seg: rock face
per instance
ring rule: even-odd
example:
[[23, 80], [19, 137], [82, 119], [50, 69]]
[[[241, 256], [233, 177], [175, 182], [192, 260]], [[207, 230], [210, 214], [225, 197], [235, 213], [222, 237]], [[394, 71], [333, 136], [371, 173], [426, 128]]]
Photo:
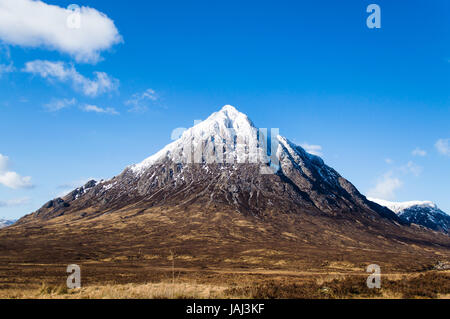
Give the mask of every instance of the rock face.
[[210, 209], [221, 206], [229, 207], [245, 215], [263, 216], [273, 210], [296, 214], [306, 213], [353, 218], [383, 219], [391, 223], [406, 224], [403, 220], [387, 208], [367, 200], [353, 185], [325, 163], [320, 157], [310, 154], [284, 137], [277, 134], [277, 130], [266, 130], [256, 128], [246, 115], [238, 111], [233, 106], [226, 106], [204, 121], [184, 132], [181, 138], [142, 162], [128, 167], [119, 175], [107, 181], [96, 182], [91, 181], [62, 198], [58, 198], [49, 202], [36, 212], [21, 220], [20, 224], [36, 218], [45, 220], [95, 207], [99, 211], [113, 211], [125, 206], [138, 203], [144, 207], [165, 206], [186, 208], [193, 205]]
[[396, 213], [404, 222], [416, 224], [433, 230], [443, 232], [448, 234], [450, 230], [450, 216], [438, 208], [435, 203], [428, 201], [395, 202], [391, 202], [383, 200], [369, 198], [370, 200], [388, 208]]

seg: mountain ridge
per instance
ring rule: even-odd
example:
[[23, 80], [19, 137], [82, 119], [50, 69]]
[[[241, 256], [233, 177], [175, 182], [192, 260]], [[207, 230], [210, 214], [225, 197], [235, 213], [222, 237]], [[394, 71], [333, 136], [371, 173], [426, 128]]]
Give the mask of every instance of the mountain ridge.
[[448, 234], [450, 230], [450, 215], [438, 208], [436, 204], [430, 201], [418, 201], [398, 202], [394, 202], [372, 198], [367, 198], [370, 200], [388, 208], [393, 211], [402, 219], [406, 222], [417, 224], [436, 231], [441, 231]]

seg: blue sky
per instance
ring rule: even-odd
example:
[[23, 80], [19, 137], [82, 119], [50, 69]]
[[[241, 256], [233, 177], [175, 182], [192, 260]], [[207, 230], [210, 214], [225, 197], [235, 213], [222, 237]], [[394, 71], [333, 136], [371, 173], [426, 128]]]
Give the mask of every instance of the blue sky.
[[[118, 174], [128, 165], [139, 162], [169, 143], [173, 128], [192, 126], [194, 120], [203, 119], [226, 104], [232, 104], [250, 117], [257, 126], [280, 128], [280, 134], [309, 149], [320, 153], [326, 162], [357, 186], [362, 193], [397, 201], [431, 200], [450, 213], [450, 124], [450, 2], [446, 1], [129, 1], [83, 1], [77, 4], [96, 10], [81, 9], [81, 28], [68, 28], [64, 19], [69, 13], [63, 9], [74, 1], [0, 0], [0, 81], [0, 217], [16, 218], [33, 211], [49, 200], [77, 186], [90, 178], [110, 178]], [[368, 29], [366, 7], [373, 2], [381, 7], [381, 29]], [[20, 2], [27, 10], [14, 8]]]

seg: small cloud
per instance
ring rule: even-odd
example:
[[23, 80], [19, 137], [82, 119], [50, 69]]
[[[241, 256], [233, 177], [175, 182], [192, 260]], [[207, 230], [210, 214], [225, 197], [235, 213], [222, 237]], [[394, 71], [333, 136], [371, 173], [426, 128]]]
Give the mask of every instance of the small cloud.
[[50, 80], [56, 80], [64, 83], [67, 82], [71, 83], [75, 90], [82, 92], [85, 95], [91, 97], [95, 97], [101, 94], [116, 90], [119, 85], [119, 81], [110, 76], [104, 72], [94, 72], [93, 75], [94, 75], [93, 79], [89, 79], [78, 72], [73, 65], [66, 65], [63, 61], [55, 62], [43, 60], [36, 60], [34, 61], [27, 62], [22, 70], [23, 72], [41, 76], [42, 78]]
[[80, 108], [85, 112], [90, 112], [108, 114], [115, 115], [119, 115], [119, 113], [113, 108], [102, 108], [95, 105], [91, 105], [87, 104]]
[[417, 177], [421, 175], [423, 168], [411, 161], [402, 166], [396, 166], [394, 167], [377, 179], [375, 186], [368, 191], [367, 194], [369, 197], [382, 199], [387, 200], [391, 200], [395, 199], [395, 192], [403, 186], [403, 181], [397, 176], [405, 176], [411, 174]]
[[0, 154], [0, 184], [1, 184], [9, 188], [15, 189], [24, 188], [32, 188], [33, 186], [31, 182], [31, 177], [27, 176], [28, 177], [21, 177], [18, 173], [9, 170], [9, 157]]
[[427, 152], [426, 151], [419, 148], [417, 148], [412, 151], [412, 155], [415, 156], [425, 157], [427, 154]]
[[403, 182], [398, 178], [393, 176], [393, 172], [390, 171], [386, 173], [381, 177], [378, 180], [376, 184], [373, 188], [369, 190], [367, 194], [369, 197], [382, 199], [386, 200], [390, 200], [395, 199], [395, 194], [397, 190], [403, 186]]
[[30, 203], [30, 198], [26, 197], [27, 198], [11, 199], [13, 200], [0, 201], [0, 207], [12, 207], [25, 205]]
[[394, 161], [392, 159], [388, 158], [387, 159], [386, 157], [385, 162], [390, 165], [394, 163]]
[[140, 113], [147, 111], [149, 106], [149, 103], [154, 102], [156, 102], [159, 98], [159, 97], [153, 89], [147, 89], [147, 90], [141, 93], [136, 93], [132, 95], [130, 99], [125, 102], [125, 105], [129, 106], [129, 112], [133, 112]]
[[54, 99], [49, 103], [44, 105], [45, 109], [50, 112], [56, 112], [74, 105], [76, 104], [76, 100], [75, 98], [69, 99], [66, 98], [62, 99]]
[[3, 74], [15, 72], [15, 68], [12, 61], [11, 60], [11, 56], [9, 47], [0, 43], [0, 56], [3, 56], [2, 60], [7, 60], [5, 61], [9, 63], [4, 63], [0, 64], [0, 78], [1, 78]]
[[11, 60], [11, 56], [10, 49], [7, 45], [0, 43], [0, 55], [3, 55], [8, 61]]
[[31, 177], [23, 177], [16, 173], [17, 172], [10, 171], [6, 171], [8, 172], [1, 172], [0, 175], [0, 183], [9, 188], [15, 189], [24, 188], [29, 188], [33, 187], [32, 183], [31, 182]]
[[304, 144], [299, 145], [303, 148], [309, 153], [313, 155], [320, 156], [322, 156], [322, 146], [318, 145], [314, 145], [306, 143], [302, 143]]
[[7, 73], [11, 73], [15, 71], [15, 68], [12, 63], [8, 63], [10, 64], [0, 64], [0, 77], [2, 77], [2, 75]]
[[422, 173], [423, 170], [421, 166], [418, 165], [411, 161], [410, 160], [407, 164], [399, 168], [405, 174], [411, 173], [417, 177], [418, 176]]
[[450, 156], [450, 139], [440, 139], [436, 142], [435, 146], [439, 153], [443, 155]]

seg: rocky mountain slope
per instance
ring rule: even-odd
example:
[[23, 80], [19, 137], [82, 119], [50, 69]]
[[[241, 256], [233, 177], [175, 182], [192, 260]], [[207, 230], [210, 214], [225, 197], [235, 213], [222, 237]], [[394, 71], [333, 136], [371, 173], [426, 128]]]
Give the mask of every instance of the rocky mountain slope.
[[231, 106], [225, 106], [222, 110], [212, 115], [206, 120], [185, 132], [181, 138], [145, 160], [141, 163], [127, 167], [120, 175], [109, 180], [99, 182], [91, 181], [62, 198], [55, 199], [47, 203], [35, 213], [19, 221], [22, 223], [34, 218], [47, 219], [92, 207], [103, 209], [118, 209], [131, 203], [142, 202], [148, 207], [159, 205], [180, 206], [187, 207], [193, 204], [198, 204], [206, 208], [212, 208], [219, 205], [226, 205], [244, 214], [262, 215], [269, 209], [276, 209], [287, 212], [297, 212], [304, 211], [332, 215], [352, 215], [386, 219], [394, 223], [403, 223], [398, 217], [387, 209], [367, 200], [352, 184], [327, 165], [317, 156], [309, 154], [305, 150], [279, 135], [271, 136], [269, 132], [257, 129], [248, 117]]
[[0, 259], [43, 262], [95, 259], [128, 258], [159, 255], [175, 250], [199, 265], [247, 264], [255, 262], [270, 267], [281, 262], [285, 265], [313, 264], [316, 268], [325, 260], [351, 260], [355, 262], [389, 262], [406, 268], [411, 261], [433, 260], [437, 256], [441, 257], [450, 252], [450, 239], [446, 236], [426, 231], [406, 222], [389, 209], [366, 199], [352, 184], [317, 156], [312, 155], [278, 134], [278, 130], [258, 129], [247, 116], [231, 106], [226, 106], [202, 122], [185, 131], [181, 137], [141, 163], [129, 166], [119, 175], [104, 181], [91, 181], [63, 197], [51, 200], [37, 211], [19, 220], [17, 224], [0, 232]]
[[450, 231], [450, 216], [438, 208], [435, 203], [428, 201], [393, 202], [377, 199], [370, 198], [370, 200], [388, 208], [394, 212], [403, 220], [408, 223], [412, 223], [423, 226], [430, 229], [447, 233]]

